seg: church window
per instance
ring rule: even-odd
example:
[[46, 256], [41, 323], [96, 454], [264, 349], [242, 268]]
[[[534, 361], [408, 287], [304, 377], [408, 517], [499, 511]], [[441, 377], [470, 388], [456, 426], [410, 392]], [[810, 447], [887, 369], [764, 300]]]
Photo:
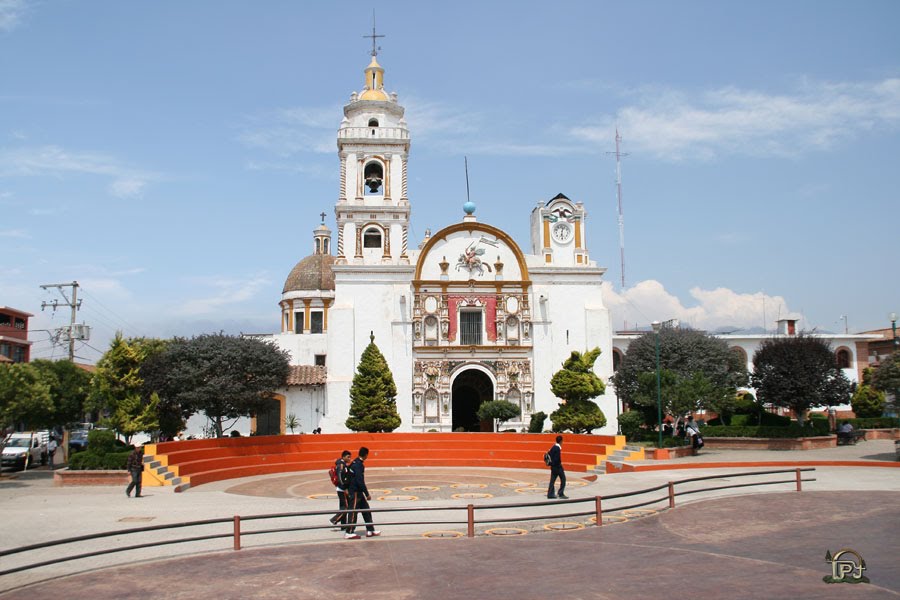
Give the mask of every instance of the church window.
[[376, 228], [370, 228], [365, 231], [363, 237], [363, 248], [381, 248], [382, 246], [381, 232]]
[[324, 316], [322, 311], [313, 311], [310, 315], [310, 333], [315, 334], [319, 334], [323, 333]]
[[464, 310], [460, 311], [460, 341], [461, 345], [482, 345], [482, 309], [475, 310]]
[[299, 311], [294, 313], [295, 333], [299, 334], [303, 333], [305, 328], [304, 317], [304, 313]]
[[613, 365], [613, 370], [614, 372], [618, 371], [621, 366], [623, 358], [622, 352], [618, 348], [614, 348], [612, 353]]
[[326, 355], [322, 354], [316, 354], [314, 358], [314, 364], [317, 366], [325, 366], [326, 362]]
[[850, 368], [850, 352], [845, 348], [840, 348], [835, 352], [837, 366], [842, 369], [846, 369]]
[[370, 127], [379, 127], [379, 123], [377, 119], [373, 118], [371, 118], [368, 123], [369, 128]]
[[320, 254], [321, 252], [321, 242], [319, 238], [315, 239], [315, 254]]
[[322, 253], [325, 254], [330, 254], [329, 241], [326, 237], [324, 240], [323, 238], [323, 248]]

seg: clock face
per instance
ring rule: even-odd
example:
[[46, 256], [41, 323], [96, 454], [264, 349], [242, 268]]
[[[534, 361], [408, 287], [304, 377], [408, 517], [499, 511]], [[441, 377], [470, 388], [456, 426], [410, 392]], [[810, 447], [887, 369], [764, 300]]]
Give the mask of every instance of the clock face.
[[572, 236], [572, 229], [569, 224], [562, 222], [557, 222], [552, 229], [552, 235], [555, 240], [562, 243], [568, 242]]

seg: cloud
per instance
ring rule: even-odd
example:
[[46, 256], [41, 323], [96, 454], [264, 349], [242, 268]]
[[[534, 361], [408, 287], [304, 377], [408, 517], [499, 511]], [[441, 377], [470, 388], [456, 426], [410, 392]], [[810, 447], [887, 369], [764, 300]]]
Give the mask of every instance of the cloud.
[[668, 161], [710, 160], [726, 155], [773, 156], [795, 156], [814, 151], [828, 150], [843, 141], [873, 130], [896, 129], [900, 124], [900, 77], [880, 81], [838, 83], [802, 81], [789, 93], [773, 94], [730, 86], [696, 93], [662, 88], [647, 88], [637, 91], [634, 104], [620, 108], [614, 117], [604, 116], [594, 122], [569, 128], [570, 134], [577, 139], [597, 143], [612, 140], [616, 124], [632, 150], [645, 152]]
[[20, 25], [25, 14], [28, 8], [24, 0], [0, 0], [0, 32], [10, 32]]
[[609, 282], [604, 282], [602, 290], [605, 304], [610, 311], [615, 329], [633, 329], [637, 327], [648, 327], [653, 320], [678, 319], [682, 324], [710, 331], [723, 328], [747, 329], [761, 327], [771, 330], [776, 319], [791, 315], [784, 298], [780, 296], [771, 296], [762, 292], [750, 293], [741, 293], [722, 287], [710, 290], [695, 287], [689, 291], [694, 304], [688, 307], [676, 296], [667, 291], [659, 281], [646, 280], [618, 293]]
[[31, 177], [62, 176], [68, 174], [82, 174], [103, 176], [114, 178], [108, 189], [113, 196], [124, 198], [139, 195], [149, 181], [159, 179], [158, 175], [142, 171], [123, 165], [115, 158], [102, 154], [86, 152], [71, 152], [54, 145], [0, 150], [0, 177]]
[[203, 284], [212, 289], [211, 295], [183, 302], [173, 311], [176, 316], [186, 317], [215, 316], [220, 319], [223, 307], [240, 304], [253, 299], [259, 295], [261, 288], [269, 284], [270, 280], [263, 274], [247, 279], [219, 278], [202, 278], [193, 282]]
[[11, 229], [7, 230], [0, 230], [0, 238], [10, 238], [27, 239], [31, 239], [32, 237], [29, 233], [24, 230], [20, 229]]
[[[237, 138], [245, 146], [266, 151], [281, 158], [286, 158], [305, 153], [323, 154], [335, 152], [335, 138], [338, 125], [337, 115], [341, 114], [341, 108], [333, 106], [320, 108], [302, 107], [283, 108], [247, 117], [242, 131]], [[255, 168], [268, 169], [270, 163], [266, 161], [254, 161]]]

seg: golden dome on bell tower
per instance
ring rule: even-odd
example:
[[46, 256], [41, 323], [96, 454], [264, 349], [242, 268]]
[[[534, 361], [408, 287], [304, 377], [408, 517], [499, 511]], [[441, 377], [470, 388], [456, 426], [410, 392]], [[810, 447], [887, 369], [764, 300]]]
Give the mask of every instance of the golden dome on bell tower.
[[365, 87], [359, 97], [359, 100], [389, 101], [389, 98], [383, 88], [383, 80], [384, 70], [378, 63], [375, 54], [373, 53], [371, 62], [365, 71]]

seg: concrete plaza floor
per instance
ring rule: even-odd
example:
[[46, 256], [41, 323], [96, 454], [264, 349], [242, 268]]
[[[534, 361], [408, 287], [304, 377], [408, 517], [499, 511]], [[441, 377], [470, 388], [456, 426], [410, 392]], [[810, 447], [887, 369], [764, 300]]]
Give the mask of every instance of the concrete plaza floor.
[[[241, 515], [320, 511], [320, 515], [298, 518], [290, 526], [322, 528], [242, 537], [243, 550], [234, 552], [229, 538], [143, 549], [78, 561], [62, 562], [0, 577], [0, 598], [40, 598], [88, 592], [94, 599], [142, 597], [201, 598], [454, 598], [567, 596], [577, 598], [656, 597], [807, 598], [900, 596], [900, 469], [877, 465], [893, 464], [893, 442], [876, 440], [854, 446], [803, 452], [712, 451], [678, 461], [742, 462], [769, 461], [860, 460], [871, 467], [817, 467], [798, 495], [790, 483], [679, 496], [674, 511], [663, 501], [639, 510], [616, 514], [616, 501], [604, 500], [605, 526], [594, 527], [587, 516], [568, 517], [572, 512], [590, 511], [592, 503], [543, 505], [547, 470], [437, 469], [366, 469], [375, 509], [406, 507], [458, 507], [432, 513], [375, 513], [377, 522], [403, 521], [408, 524], [380, 526], [382, 537], [348, 541], [327, 526], [326, 515], [337, 504], [325, 472], [283, 474], [218, 482], [175, 494], [168, 488], [145, 488], [146, 498], [127, 499], [121, 488], [53, 487], [49, 471], [35, 471], [0, 480], [0, 550], [89, 533]], [[733, 469], [694, 469], [601, 475], [595, 482], [570, 472], [567, 493], [574, 500], [606, 496], [705, 475], [772, 470], [737, 467]], [[484, 506], [524, 502], [527, 506], [506, 511], [511, 516], [546, 515], [548, 520], [478, 525], [476, 538], [423, 539], [423, 534], [439, 530], [465, 533], [464, 506], [469, 503]], [[865, 557], [870, 585], [826, 584], [821, 579], [831, 572], [824, 553], [850, 547]], [[0, 570], [91, 550], [96, 546], [86, 543], [0, 558]], [[189, 534], [185, 530], [108, 538], [105, 546], [131, 544]], [[424, 514], [449, 525], [414, 525]], [[247, 531], [281, 526], [244, 521]], [[678, 485], [685, 492], [710, 483]], [[543, 531], [546, 524], [555, 522], [563, 530]], [[479, 509], [477, 518], [491, 518], [492, 511]], [[508, 535], [487, 535], [491, 527]], [[731, 484], [750, 479], [730, 477]]]

